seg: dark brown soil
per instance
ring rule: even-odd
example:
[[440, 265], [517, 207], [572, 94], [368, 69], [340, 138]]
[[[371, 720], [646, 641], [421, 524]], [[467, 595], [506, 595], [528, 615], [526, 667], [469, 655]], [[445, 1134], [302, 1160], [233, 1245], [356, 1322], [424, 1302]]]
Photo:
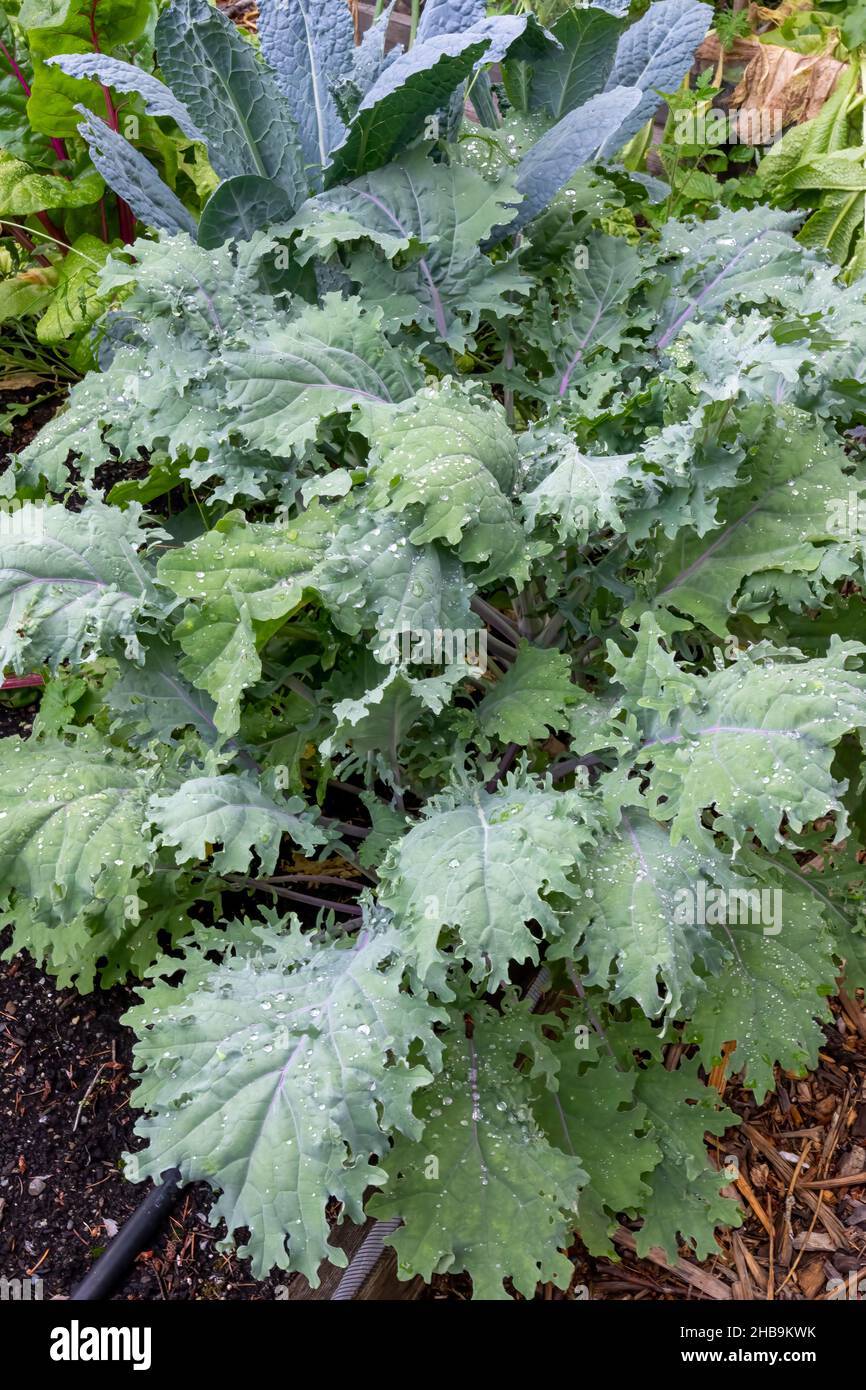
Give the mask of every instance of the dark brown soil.
[[13, 423], [9, 435], [0, 433], [0, 475], [10, 466], [12, 455], [23, 449], [56, 411], [62, 399], [62, 391], [46, 400], [39, 400], [47, 388], [32, 387], [13, 391], [0, 391], [0, 415], [4, 408], [10, 404], [33, 400], [38, 401], [26, 415], [18, 417]]

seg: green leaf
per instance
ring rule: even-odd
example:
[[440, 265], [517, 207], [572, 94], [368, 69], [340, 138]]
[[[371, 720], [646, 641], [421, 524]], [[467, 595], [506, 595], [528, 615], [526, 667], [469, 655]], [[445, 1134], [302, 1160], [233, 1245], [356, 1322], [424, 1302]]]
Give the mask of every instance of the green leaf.
[[[833, 499], [847, 499], [850, 487], [847, 456], [839, 445], [828, 442], [824, 428], [788, 406], [775, 413], [748, 454], [744, 468], [747, 481], [722, 493], [719, 505], [719, 527], [700, 537], [687, 529], [663, 552], [656, 582], [656, 600], [697, 620], [717, 634], [724, 634], [736, 609], [749, 610], [756, 621], [766, 620], [775, 590], [794, 597], [793, 606], [811, 606], [822, 597], [828, 582], [850, 571], [855, 543], [845, 538], [833, 524]], [[794, 588], [787, 576], [801, 577]]]
[[363, 629], [375, 629], [383, 645], [375, 653], [378, 660], [399, 662], [408, 644], [410, 656], [418, 639], [428, 636], [431, 644], [451, 633], [457, 643], [462, 635], [464, 653], [481, 624], [469, 608], [474, 588], [465, 575], [460, 561], [440, 544], [414, 545], [408, 538], [406, 516], [374, 511], [361, 491], [356, 505], [329, 540], [327, 551], [317, 573], [316, 586], [340, 630], [354, 636]]
[[102, 85], [123, 93], [135, 93], [143, 98], [145, 112], [151, 116], [169, 116], [190, 140], [204, 142], [205, 138], [183, 105], [166, 85], [139, 67], [112, 57], [101, 52], [59, 54], [46, 60], [47, 67], [56, 66], [68, 76], [97, 79]]
[[716, 220], [699, 223], [670, 223], [661, 231], [660, 258], [673, 257], [668, 272], [672, 292], [662, 310], [656, 342], [660, 351], [672, 343], [685, 324], [696, 318], [719, 318], [729, 304], [762, 304], [769, 296], [784, 300], [787, 293], [799, 290], [802, 253], [790, 234], [797, 222], [797, 216], [760, 207], [744, 212], [721, 212]]
[[418, 28], [417, 40], [421, 42], [439, 35], [461, 33], [484, 18], [486, 10], [485, 0], [429, 0], [424, 6]]
[[[126, 1157], [126, 1172], [135, 1182], [178, 1165], [185, 1182], [205, 1178], [221, 1189], [210, 1220], [226, 1219], [230, 1233], [247, 1226], [251, 1235], [238, 1254], [251, 1256], [254, 1276], [261, 1278], [274, 1266], [300, 1270], [315, 1288], [322, 1260], [345, 1266], [347, 1257], [328, 1243], [327, 1203], [333, 1198], [345, 1204], [341, 1219], [361, 1220], [364, 1189], [384, 1183], [387, 1169], [370, 1163], [371, 1155], [385, 1159], [392, 1130], [418, 1136], [421, 1128], [412, 1111], [412, 1094], [431, 1080], [431, 1073], [417, 1062], [416, 1041], [436, 1067], [440, 1049], [431, 1028], [444, 1015], [403, 991], [400, 940], [387, 928], [368, 930], [358, 943], [314, 943], [293, 924], [281, 932], [268, 916], [269, 929], [229, 927], [221, 947], [228, 952], [218, 968], [195, 960], [198, 952], [192, 944], [183, 959], [167, 956], [151, 973], [158, 979], [123, 1019], [139, 1033], [134, 1059], [143, 1076], [134, 1103], [150, 1112], [135, 1128], [149, 1141], [146, 1149]], [[157, 977], [174, 975], [180, 966], [189, 972], [179, 986], [169, 987]], [[219, 932], [202, 947], [219, 950]]]
[[261, 227], [281, 222], [291, 216], [293, 203], [281, 186], [270, 179], [258, 175], [242, 174], [225, 180], [218, 186], [203, 208], [198, 228], [198, 243], [207, 250], [231, 240], [248, 241]]
[[[816, 1068], [824, 1036], [816, 1020], [832, 1018], [825, 996], [833, 992], [836, 972], [832, 959], [832, 940], [826, 929], [817, 900], [772, 874], [752, 884], [752, 901], [728, 906], [725, 921], [713, 929], [718, 941], [727, 945], [729, 957], [724, 970], [710, 973], [705, 988], [684, 1031], [684, 1041], [699, 1043], [701, 1058], [707, 1070], [721, 1060], [725, 1043], [737, 1044], [728, 1064], [732, 1076], [744, 1070], [743, 1084], [754, 1091], [759, 1102], [775, 1087], [774, 1063], [804, 1075], [808, 1067]], [[760, 894], [760, 912], [754, 894]]]
[[576, 700], [578, 693], [571, 680], [571, 659], [568, 654], [539, 648], [523, 641], [519, 647], [515, 661], [478, 706], [478, 720], [484, 732], [505, 742], [525, 746], [533, 740], [545, 739], [550, 731], [565, 728], [567, 707]]
[[[0, 148], [29, 165], [44, 163], [48, 157], [45, 142], [31, 127], [27, 117], [28, 93], [19, 81], [8, 61], [0, 54]], [[27, 46], [4, 13], [0, 13], [0, 37], [8, 53], [14, 60], [26, 83], [32, 88], [33, 77], [32, 66]]]
[[[627, 692], [629, 700], [636, 706], [636, 720], [646, 734], [650, 737], [658, 726], [657, 715], [664, 724], [675, 712], [680, 716], [687, 707], [697, 700], [699, 687], [697, 679], [680, 666], [664, 644], [664, 634], [653, 614], [646, 614], [641, 620], [634, 649], [627, 656], [612, 642], [608, 642], [608, 661], [613, 669], [616, 682]], [[677, 624], [671, 621], [670, 628], [675, 629]]]
[[273, 77], [229, 18], [206, 0], [176, 0], [160, 14], [156, 29], [156, 44], [161, 72], [198, 127], [206, 133], [211, 164], [224, 179], [245, 173], [275, 180], [296, 207], [306, 194], [307, 184], [297, 130], [288, 107]]
[[660, 94], [674, 92], [692, 67], [695, 52], [713, 22], [713, 10], [710, 5], [691, 0], [656, 0], [638, 20], [626, 29], [619, 40], [613, 65], [606, 83], [606, 91], [622, 86], [639, 87], [643, 94], [641, 101], [628, 112], [621, 126], [610, 140], [607, 147], [608, 154], [625, 144], [654, 115], [660, 103]]
[[597, 810], [586, 792], [556, 792], [512, 779], [493, 793], [472, 784], [441, 793], [426, 804], [423, 818], [395, 845], [380, 869], [380, 899], [394, 911], [406, 953], [421, 979], [446, 998], [439, 942], [444, 929], [457, 954], [471, 963], [473, 980], [486, 980], [490, 989], [507, 980], [510, 961], [538, 961], [538, 940], [526, 924], [534, 920], [549, 940], [562, 932], [561, 920], [546, 896], [552, 892], [571, 900], [580, 892], [568, 876], [589, 851], [597, 825]]
[[122, 728], [130, 743], [156, 741], [170, 744], [176, 731], [191, 725], [207, 745], [215, 742], [218, 734], [214, 720], [215, 706], [208, 696], [195, 691], [180, 675], [177, 650], [157, 638], [143, 643], [144, 659], [141, 665], [126, 661], [120, 663], [120, 674], [105, 695], [106, 706], [116, 718], [115, 728]]
[[160, 560], [157, 567], [158, 580], [178, 596], [204, 605], [218, 601], [229, 592], [243, 596], [251, 618], [261, 622], [285, 617], [301, 604], [305, 591], [315, 584], [316, 571], [325, 549], [329, 524], [328, 514], [315, 505], [292, 524], [273, 522], [247, 522], [239, 511], [227, 514], [215, 527], [188, 544], [168, 551]]
[[579, 1235], [592, 1255], [613, 1255], [610, 1236], [618, 1224], [616, 1213], [642, 1209], [651, 1191], [645, 1177], [661, 1162], [661, 1150], [647, 1133], [647, 1107], [635, 1100], [638, 1071], [621, 1071], [609, 1055], [594, 1055], [584, 1046], [585, 1036], [574, 1032], [575, 1013], [565, 1020], [561, 1037], [547, 1044], [558, 1065], [555, 1091], [537, 1084], [533, 1110], [550, 1143], [570, 1155], [578, 1153], [590, 1179], [580, 1195]]
[[195, 236], [196, 223], [193, 217], [140, 151], [100, 119], [90, 113], [81, 105], [77, 109], [84, 117], [77, 130], [88, 147], [91, 159], [97, 171], [116, 194], [128, 203], [138, 219], [147, 225], [171, 232], [185, 231]]
[[430, 387], [420, 391], [402, 407], [386, 410], [367, 407], [361, 414], [360, 423], [373, 445], [370, 463], [372, 507], [400, 514], [406, 511], [413, 526], [408, 537], [415, 546], [439, 541], [454, 547], [463, 564], [485, 565], [485, 575], [500, 575], [522, 569], [525, 542], [508, 495], [515, 481], [518, 447], [500, 406], [479, 396], [469, 397], [454, 389]]
[[866, 147], [844, 149], [834, 154], [824, 154], [818, 161], [799, 163], [785, 178], [786, 191], [798, 191], [802, 189], [817, 188], [828, 191], [866, 191], [866, 169], [863, 162], [866, 157]]
[[191, 890], [179, 880], [181, 875], [164, 873], [151, 878], [145, 885], [137, 881], [132, 892], [124, 898], [124, 916], [83, 912], [59, 929], [53, 924], [46, 925], [37, 907], [19, 898], [9, 913], [0, 913], [0, 921], [12, 928], [13, 938], [5, 959], [24, 949], [52, 976], [58, 988], [76, 987], [82, 994], [92, 991], [97, 977], [102, 988], [128, 983], [129, 974], [139, 979], [164, 950], [158, 940], [177, 940], [189, 931], [188, 909], [202, 900], [201, 888]]
[[144, 832], [147, 793], [142, 772], [95, 737], [81, 737], [74, 746], [59, 741], [43, 743], [12, 738], [0, 740], [0, 896], [8, 903], [9, 894], [32, 903], [40, 921], [54, 927], [72, 922], [82, 914], [102, 914], [111, 922], [121, 925], [136, 871], [151, 860], [150, 840]]
[[76, 111], [81, 103], [102, 116], [105, 112], [103, 93], [95, 83], [69, 76], [47, 61], [55, 55], [104, 53], [110, 54], [119, 47], [146, 46], [145, 34], [152, 26], [155, 16], [154, 0], [102, 0], [95, 6], [88, 0], [24, 0], [17, 20], [25, 32], [33, 66], [31, 92], [27, 105], [27, 116], [34, 129], [49, 137], [75, 136], [77, 121]]
[[453, 1014], [442, 1075], [418, 1098], [424, 1132], [421, 1140], [398, 1139], [387, 1163], [392, 1180], [369, 1204], [370, 1213], [380, 1220], [401, 1216], [404, 1225], [387, 1240], [397, 1250], [398, 1272], [407, 1278], [416, 1274], [429, 1281], [434, 1272], [471, 1275], [475, 1299], [507, 1299], [503, 1281], [508, 1276], [518, 1291], [531, 1300], [540, 1281], [567, 1287], [574, 1269], [561, 1251], [571, 1243], [579, 1190], [587, 1178], [579, 1160], [552, 1147], [532, 1115], [530, 1082], [514, 1067], [518, 1051], [528, 1046], [543, 1047], [538, 1031], [515, 1014], [500, 1016], [480, 1004], [472, 1011], [472, 1037], [465, 1037], [462, 1016]]
[[384, 164], [421, 134], [426, 119], [447, 105], [453, 91], [470, 73], [489, 45], [489, 39], [479, 40], [471, 34], [448, 34], [416, 42], [408, 52], [389, 64], [363, 98], [342, 143], [332, 150], [325, 180], [329, 187]]
[[283, 93], [297, 125], [306, 164], [320, 185], [320, 170], [327, 164], [330, 151], [340, 143], [346, 129], [331, 91], [351, 65], [354, 43], [352, 17], [342, 0], [262, 0], [257, 29], [264, 56], [273, 70], [277, 84]]
[[404, 668], [394, 665], [380, 677], [381, 666], [372, 675], [362, 669], [350, 684], [351, 693], [348, 698], [337, 700], [333, 707], [336, 729], [321, 744], [321, 752], [327, 759], [350, 748], [358, 756], [378, 755], [378, 776], [393, 786], [399, 779], [398, 761], [405, 736], [427, 708], [437, 715], [453, 696], [453, 688], [467, 667], [462, 662], [455, 662], [437, 676], [415, 678], [408, 675]]
[[617, 353], [641, 320], [631, 311], [630, 293], [648, 273], [647, 259], [621, 238], [592, 233], [576, 254], [568, 275], [567, 288], [558, 289], [556, 311], [546, 292], [542, 292], [521, 323], [521, 329], [544, 353], [553, 368], [553, 375], [543, 383], [550, 397], [557, 401], [564, 398], [572, 387], [580, 386], [588, 358], [600, 348]]
[[53, 671], [66, 661], [82, 662], [118, 646], [131, 659], [141, 659], [138, 626], [152, 620], [166, 608], [140, 555], [151, 540], [165, 535], [157, 530], [145, 531], [141, 524], [141, 508], [134, 503], [123, 513], [92, 498], [78, 515], [53, 502], [24, 502], [11, 513], [12, 524], [4, 538], [3, 560], [0, 564], [0, 668], [21, 672], [46, 663]]
[[522, 505], [529, 530], [539, 530], [548, 520], [559, 541], [585, 544], [591, 534], [609, 527], [618, 533], [625, 530], [624, 514], [627, 504], [641, 488], [633, 466], [635, 454], [590, 455], [583, 452], [572, 438], [557, 428], [542, 428], [524, 437], [521, 447], [534, 479], [542, 469], [545, 474], [536, 485], [523, 494]]
[[623, 27], [622, 19], [602, 8], [588, 7], [568, 9], [552, 27], [551, 31], [562, 47], [536, 59], [530, 66], [529, 105], [532, 110], [544, 109], [556, 121], [601, 91], [612, 69], [618, 40]]
[[598, 94], [565, 115], [532, 146], [519, 165], [515, 181], [517, 189], [523, 196], [516, 219], [502, 231], [517, 232], [546, 208], [553, 198], [573, 177], [579, 168], [597, 157], [604, 143], [621, 128], [641, 101], [641, 93], [638, 87], [614, 86], [609, 90]]
[[0, 149], [0, 209], [6, 217], [19, 218], [45, 210], [83, 207], [98, 202], [104, 190], [104, 184], [98, 173], [90, 170], [71, 178], [39, 172]]
[[[300, 255], [331, 255], [337, 246], [351, 246], [348, 272], [370, 298], [383, 305], [389, 319], [402, 324], [413, 322], [458, 350], [465, 342], [466, 332], [476, 330], [482, 311], [506, 316], [518, 310], [508, 296], [527, 292], [530, 283], [507, 259], [492, 263], [478, 248], [495, 226], [508, 220], [516, 195], [505, 185], [494, 189], [470, 168], [459, 164], [434, 164], [422, 148], [387, 166], [311, 199], [299, 211], [291, 226], [300, 229]], [[369, 241], [384, 254], [355, 249], [353, 242]], [[442, 207], [450, 209], [443, 222]], [[399, 266], [390, 263], [400, 254]]]
[[185, 655], [178, 668], [197, 688], [207, 692], [215, 703], [214, 721], [221, 734], [228, 736], [236, 734], [240, 725], [240, 701], [243, 690], [257, 681], [261, 674], [261, 662], [257, 651], [255, 634], [246, 601], [240, 594], [229, 593], [200, 607], [192, 603], [187, 605], [183, 617], [172, 633]]
[[847, 665], [864, 650], [859, 643], [843, 643], [834, 637], [827, 657], [806, 660], [795, 648], [778, 651], [760, 643], [702, 681], [698, 698], [668, 724], [660, 722], [637, 754], [639, 764], [651, 763], [648, 807], [655, 818], [672, 821], [673, 844], [685, 837], [697, 845], [711, 843], [712, 836], [702, 823], [703, 811], [713, 806], [718, 816], [712, 829], [728, 835], [735, 846], [745, 843], [752, 832], [773, 853], [785, 840], [780, 827], [784, 817], [795, 834], [808, 822], [832, 812], [836, 814], [836, 839], [844, 838], [847, 820], [839, 795], [846, 788], [832, 776], [834, 748], [845, 732], [862, 728], [866, 717], [866, 674]]
[[282, 455], [311, 441], [322, 418], [350, 411], [356, 405], [372, 401], [389, 403], [407, 398], [420, 382], [412, 357], [390, 345], [382, 332], [384, 314], [380, 308], [365, 309], [357, 299], [342, 299], [334, 293], [325, 296], [321, 307], [306, 307], [284, 328], [275, 328], [266, 344], [242, 350], [229, 350], [223, 355], [227, 372], [226, 402], [236, 426], [251, 444]]
[[211, 856], [213, 867], [220, 873], [248, 873], [253, 851], [258, 856], [260, 874], [265, 877], [273, 872], [279, 856], [282, 835], [288, 835], [308, 855], [328, 838], [325, 833], [299, 814], [305, 805], [301, 798], [291, 797], [281, 803], [274, 799], [249, 776], [224, 775], [189, 779], [168, 796], [155, 796], [150, 801], [148, 814], [157, 828], [160, 844], [177, 848], [175, 859], [179, 865], [190, 860], [206, 861], [210, 856], [209, 847], [219, 844], [224, 847]]
[[98, 273], [111, 248], [99, 238], [90, 234], [83, 234], [74, 241], [67, 253], [57, 266], [58, 280], [52, 300], [37, 327], [37, 336], [40, 342], [51, 344], [62, 343], [92, 324], [105, 308], [105, 301], [98, 290]]
[[717, 938], [701, 920], [682, 920], [681, 904], [693, 902], [700, 883], [709, 888], [749, 887], [732, 872], [727, 860], [711, 848], [697, 850], [683, 841], [672, 848], [668, 831], [641, 813], [623, 814], [620, 829], [599, 843], [581, 877], [582, 890], [564, 919], [565, 936], [553, 945], [549, 958], [586, 956], [590, 968], [584, 977], [588, 985], [602, 987], [614, 1004], [633, 998], [650, 1019], [667, 1010], [674, 1018], [691, 1012], [704, 987], [702, 976], [720, 971], [731, 948], [723, 934]]
[[643, 1225], [636, 1235], [637, 1255], [643, 1258], [651, 1248], [661, 1247], [670, 1263], [677, 1259], [680, 1240], [691, 1247], [699, 1260], [716, 1253], [715, 1227], [741, 1225], [742, 1215], [736, 1201], [720, 1195], [728, 1180], [723, 1173], [711, 1168], [704, 1144], [704, 1131], [719, 1137], [739, 1119], [732, 1111], [718, 1104], [716, 1092], [705, 1087], [697, 1076], [697, 1062], [682, 1061], [678, 1070], [670, 1072], [656, 1063], [638, 1073], [635, 1094], [637, 1101], [645, 1106], [651, 1123], [650, 1134], [662, 1150], [663, 1160], [647, 1179], [652, 1191]]

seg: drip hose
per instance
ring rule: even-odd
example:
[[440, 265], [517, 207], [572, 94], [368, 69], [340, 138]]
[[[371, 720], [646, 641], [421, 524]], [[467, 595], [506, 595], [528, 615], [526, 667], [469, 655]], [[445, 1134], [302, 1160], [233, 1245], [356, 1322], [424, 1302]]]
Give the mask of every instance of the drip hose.
[[162, 1175], [162, 1183], [152, 1190], [110, 1243], [104, 1253], [94, 1264], [88, 1273], [69, 1297], [73, 1301], [108, 1299], [131, 1265], [172, 1209], [180, 1192], [180, 1172], [177, 1168], [166, 1170]]

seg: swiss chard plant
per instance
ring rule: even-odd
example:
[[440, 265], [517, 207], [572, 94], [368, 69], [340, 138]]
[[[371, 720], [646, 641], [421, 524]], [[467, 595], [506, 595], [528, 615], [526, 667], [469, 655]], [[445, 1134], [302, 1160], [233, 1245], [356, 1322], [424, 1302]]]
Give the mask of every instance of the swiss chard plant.
[[[152, 79], [157, 0], [68, 0], [60, 5], [38, 0], [8, 0], [0, 15], [0, 221], [4, 243], [3, 277], [0, 281], [0, 323], [21, 339], [20, 366], [47, 375], [67, 376], [92, 365], [88, 339], [90, 327], [106, 306], [98, 294], [97, 275], [112, 248], [135, 240], [137, 217], [123, 197], [110, 189], [93, 163], [83, 132], [92, 126], [120, 139], [126, 136], [139, 161], [155, 168], [179, 202], [197, 210], [218, 182], [196, 131], [150, 113], [140, 95], [111, 80], [112, 64], [124, 72], [134, 59], [144, 84]], [[102, 63], [107, 65], [108, 81], [98, 80]]]
[[[602, 1255], [620, 1219], [638, 1222], [637, 1249], [713, 1251], [715, 1229], [741, 1218], [704, 1143], [737, 1122], [703, 1077], [721, 1059], [762, 1100], [780, 1067], [800, 1074], [815, 1060], [838, 976], [866, 985], [860, 856], [866, 680], [862, 593], [864, 291], [795, 239], [797, 217], [768, 209], [731, 210], [636, 237], [635, 209], [649, 190], [616, 157], [690, 65], [711, 13], [694, 0], [659, 0], [632, 26], [610, 8], [577, 9], [552, 28], [452, 0], [429, 3], [409, 54], [385, 56], [381, 30], [353, 49], [340, 5], [263, 0], [260, 39], [274, 76], [213, 14], [182, 0], [164, 14], [161, 68], [223, 177], [196, 229], [177, 222], [111, 256], [101, 274], [100, 361], [6, 476], [0, 627], [3, 670], [46, 676], [32, 737], [0, 740], [0, 883], [4, 925], [62, 984], [141, 980], [141, 1003], [131, 1010], [146, 1147], [126, 1161], [134, 1180], [174, 1167], [219, 1189], [216, 1207], [260, 1275], [276, 1264], [316, 1280], [321, 1261], [346, 1262], [329, 1241], [328, 1202], [349, 1219], [401, 1217], [394, 1239], [402, 1276], [467, 1270], [477, 1297], [532, 1296], [539, 1280], [568, 1285], [573, 1232]], [[206, 75], [216, 36], [238, 60], [243, 104], [213, 105]], [[143, 216], [141, 168], [101, 135], [102, 173]], [[103, 465], [138, 464], [104, 496]], [[170, 97], [139, 77], [137, 90], [167, 111]], [[147, 175], [152, 206], [172, 206]], [[266, 105], [271, 82], [287, 105]]]

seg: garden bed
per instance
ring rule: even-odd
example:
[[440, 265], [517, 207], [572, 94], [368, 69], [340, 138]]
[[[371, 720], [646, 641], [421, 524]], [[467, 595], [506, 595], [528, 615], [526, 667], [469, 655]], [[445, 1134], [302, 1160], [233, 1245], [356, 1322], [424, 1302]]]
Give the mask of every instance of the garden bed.
[[[866, 497], [862, 172], [837, 146], [859, 138], [866, 59], [848, 34], [823, 75], [766, 32], [775, 19], [710, 9], [696, 0], [657, 0], [648, 14], [549, 6], [553, 35], [527, 14], [488, 16], [475, 3], [429, 5], [412, 49], [403, 6], [374, 33], [372, 5], [328, 2], [329, 26], [311, 22], [303, 0], [223, 7], [261, 49], [203, 0], [171, 0], [143, 54], [99, 28], [40, 68], [41, 32], [4, 28], [5, 81], [36, 118], [44, 86], [69, 128], [22, 130], [13, 202], [1, 210], [7, 287], [23, 310], [4, 379], [2, 637], [0, 861], [3, 943], [24, 949], [0, 967], [0, 1272], [67, 1299], [160, 1175], [177, 1168], [186, 1182], [172, 1215], [113, 1294], [117, 1300], [300, 1301], [341, 1297], [332, 1265], [315, 1292], [307, 1282], [335, 1243], [351, 1257], [389, 1221], [398, 1247], [377, 1263], [360, 1299], [822, 1300], [856, 1296], [866, 1265], [866, 856], [860, 788], [866, 767], [861, 496]], [[707, 133], [786, 63], [811, 74], [807, 100], [786, 105], [778, 148], [715, 147]], [[806, 116], [836, 103], [832, 152]], [[69, 107], [73, 77], [96, 106]], [[146, 1115], [133, 1135], [137, 1072]], [[821, 158], [837, 180], [813, 193]]]

